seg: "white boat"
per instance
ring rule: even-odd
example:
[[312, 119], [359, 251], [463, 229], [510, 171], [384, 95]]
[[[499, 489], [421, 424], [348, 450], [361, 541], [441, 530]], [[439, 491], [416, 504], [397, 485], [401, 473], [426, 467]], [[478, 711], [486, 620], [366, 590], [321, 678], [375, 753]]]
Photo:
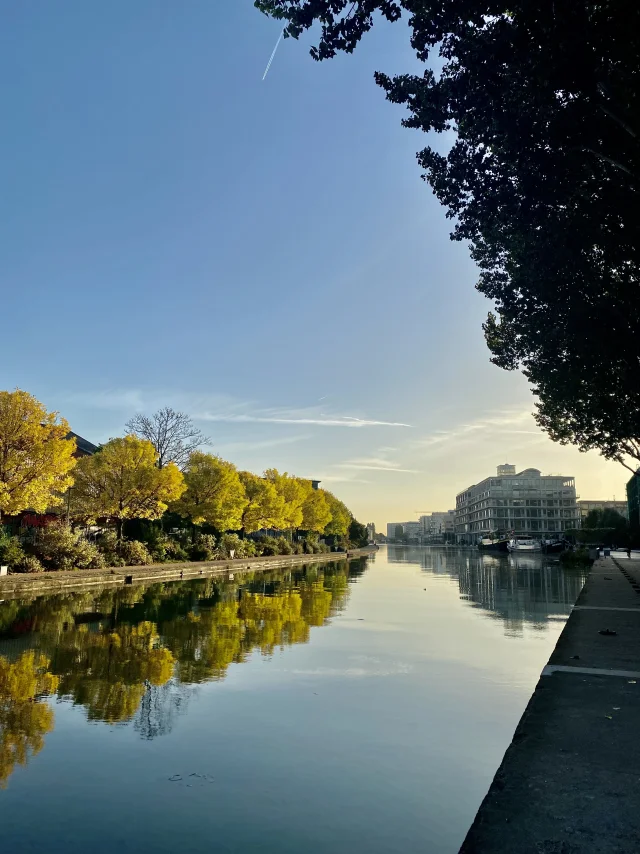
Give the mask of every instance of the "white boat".
[[517, 538], [515, 539], [511, 539], [508, 544], [508, 551], [514, 553], [525, 553], [538, 552], [542, 550], [541, 543], [538, 541], [531, 538]]

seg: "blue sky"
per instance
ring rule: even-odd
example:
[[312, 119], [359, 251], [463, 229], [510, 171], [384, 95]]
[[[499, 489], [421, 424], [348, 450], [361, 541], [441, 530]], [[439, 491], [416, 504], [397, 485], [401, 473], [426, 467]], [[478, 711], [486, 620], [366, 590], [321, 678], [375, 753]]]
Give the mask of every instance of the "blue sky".
[[4, 6], [0, 48], [0, 101], [4, 120], [0, 141], [0, 271], [3, 287], [2, 388], [22, 387], [67, 417], [75, 431], [96, 442], [121, 433], [128, 416], [168, 404], [190, 413], [213, 439], [211, 449], [256, 472], [270, 466], [321, 479], [363, 519], [381, 524], [452, 506], [455, 493], [507, 461], [576, 476], [582, 497], [623, 497], [625, 470], [594, 455], [555, 446], [538, 432], [529, 414], [534, 407], [525, 380], [490, 365], [480, 326], [490, 306], [473, 288], [476, 273], [464, 246], [449, 241], [449, 222], [421, 178], [414, 154], [425, 138], [400, 126], [403, 110], [386, 102], [371, 78], [375, 69], [393, 73], [415, 68], [404, 25], [380, 26], [353, 55], [318, 64], [308, 57], [308, 42], [283, 41], [265, 82], [260, 79], [279, 32], [278, 24], [260, 15], [249, 0], [143, 0], [103, 3], [25, 0]]

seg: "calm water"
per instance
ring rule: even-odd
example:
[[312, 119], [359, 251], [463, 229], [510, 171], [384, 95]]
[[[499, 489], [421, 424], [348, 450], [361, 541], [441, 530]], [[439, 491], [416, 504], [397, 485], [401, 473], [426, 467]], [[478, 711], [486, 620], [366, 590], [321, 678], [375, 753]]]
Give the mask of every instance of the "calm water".
[[467, 551], [389, 546], [368, 561], [304, 567], [294, 571], [60, 595], [0, 603], [0, 805], [3, 850], [81, 852], [265, 852], [283, 854], [357, 852], [457, 852], [582, 584], [582, 577], [536, 557], [498, 558]]

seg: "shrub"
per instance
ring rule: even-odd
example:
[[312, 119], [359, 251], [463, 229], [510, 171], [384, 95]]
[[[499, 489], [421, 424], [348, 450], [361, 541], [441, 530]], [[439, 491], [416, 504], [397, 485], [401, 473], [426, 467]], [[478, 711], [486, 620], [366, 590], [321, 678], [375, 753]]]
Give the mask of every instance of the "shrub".
[[594, 562], [589, 557], [588, 549], [582, 547], [577, 549], [561, 552], [559, 558], [560, 563], [566, 566], [589, 566]]
[[118, 554], [118, 541], [115, 532], [111, 531], [105, 531], [97, 537], [96, 542], [98, 548], [102, 554], [107, 566], [125, 566], [123, 558]]
[[126, 566], [151, 564], [153, 560], [151, 553], [145, 544], [136, 540], [118, 540], [114, 531], [106, 531], [98, 537], [97, 544], [107, 566]]
[[180, 561], [186, 561], [190, 559], [188, 553], [179, 542], [156, 529], [151, 529], [146, 534], [145, 539], [141, 540], [147, 547], [153, 561], [157, 563]]
[[242, 540], [243, 545], [241, 557], [252, 557], [257, 554], [256, 543], [251, 539]]
[[188, 554], [191, 560], [198, 561], [208, 561], [218, 558], [216, 546], [217, 541], [215, 536], [211, 534], [201, 534], [195, 542], [188, 548]]
[[222, 536], [220, 542], [220, 550], [225, 559], [231, 556], [233, 550], [235, 558], [244, 558], [256, 555], [256, 545], [254, 541], [250, 539], [241, 539], [236, 533], [229, 533]]
[[275, 538], [268, 536], [261, 536], [256, 542], [256, 553], [266, 556], [278, 555], [278, 542]]
[[177, 562], [189, 560], [189, 555], [186, 549], [182, 545], [181, 543], [172, 538], [168, 537], [164, 543], [165, 559], [168, 561]]
[[5, 565], [12, 568], [20, 563], [25, 556], [24, 552], [17, 537], [13, 536], [2, 535], [0, 538], [0, 565]]
[[43, 572], [44, 568], [42, 564], [35, 555], [27, 554], [23, 554], [19, 562], [14, 564], [12, 567], [12, 573], [36, 573]]
[[102, 568], [105, 564], [104, 558], [96, 546], [85, 539], [79, 532], [75, 532], [68, 526], [64, 524], [55, 524], [41, 529], [31, 551], [48, 570], [72, 570], [78, 568]]
[[305, 542], [295, 542], [292, 547], [294, 554], [298, 555], [305, 554]]
[[284, 536], [280, 536], [277, 540], [277, 554], [285, 555], [289, 555], [293, 553], [293, 549], [292, 545]]
[[153, 563], [151, 555], [145, 544], [136, 540], [121, 540], [117, 546], [117, 552], [124, 562], [125, 566], [145, 565]]

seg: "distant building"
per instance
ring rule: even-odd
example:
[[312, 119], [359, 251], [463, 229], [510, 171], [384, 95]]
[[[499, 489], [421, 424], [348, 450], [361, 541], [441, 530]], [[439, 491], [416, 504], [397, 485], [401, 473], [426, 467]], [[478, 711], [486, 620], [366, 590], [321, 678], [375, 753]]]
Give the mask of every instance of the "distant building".
[[74, 455], [77, 459], [78, 458], [94, 455], [98, 450], [98, 446], [95, 445], [77, 434], [73, 432], [69, 432], [66, 437], [68, 439], [75, 439], [76, 443], [76, 451]]
[[629, 518], [628, 504], [626, 501], [606, 500], [594, 500], [584, 499], [577, 502], [579, 511], [580, 518], [584, 519], [590, 511], [595, 510], [613, 509], [625, 518]]
[[403, 528], [404, 536], [409, 540], [418, 541], [419, 543], [422, 532], [422, 527], [420, 521], [411, 521], [403, 523]]
[[455, 528], [455, 510], [449, 510], [447, 511], [435, 511], [420, 517], [420, 522], [422, 529], [422, 535], [426, 542], [443, 542], [447, 539], [446, 534], [453, 535]]
[[640, 469], [638, 469], [635, 475], [633, 475], [626, 485], [628, 514], [628, 519], [632, 525], [636, 525], [640, 524], [640, 491], [639, 487], [640, 475]]
[[518, 537], [548, 538], [579, 526], [579, 515], [574, 477], [555, 475], [543, 476], [539, 470], [531, 468], [515, 473], [515, 466], [508, 464], [498, 466], [497, 475], [470, 486], [456, 496], [455, 533], [457, 542], [473, 544], [482, 536], [493, 532]]
[[422, 531], [422, 527], [420, 521], [409, 521], [398, 523], [387, 523], [387, 537], [393, 540], [401, 537], [406, 540], [416, 543], [421, 541]]
[[367, 533], [369, 542], [375, 542], [376, 532], [375, 523], [367, 523], [366, 527], [367, 529]]

